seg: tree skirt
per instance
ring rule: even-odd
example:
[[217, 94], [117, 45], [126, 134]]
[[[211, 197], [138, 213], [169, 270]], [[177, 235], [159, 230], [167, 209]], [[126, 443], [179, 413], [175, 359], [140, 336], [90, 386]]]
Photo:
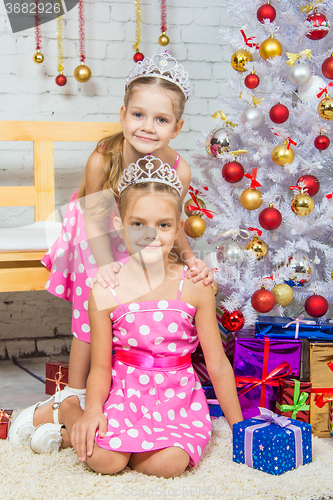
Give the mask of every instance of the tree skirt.
[[280, 476], [274, 476], [232, 462], [232, 434], [224, 418], [213, 421], [213, 435], [197, 468], [187, 469], [181, 477], [173, 479], [156, 478], [132, 471], [128, 468], [113, 476], [100, 475], [93, 472], [85, 465], [79, 462], [73, 449], [62, 450], [49, 455], [38, 455], [25, 448], [16, 448], [10, 445], [8, 441], [0, 441], [0, 489], [2, 498], [8, 500], [72, 500], [80, 499], [84, 500], [143, 499], [157, 498], [168, 499], [189, 499], [290, 500], [328, 499], [333, 493], [333, 448], [330, 443], [314, 436], [313, 441], [313, 462], [296, 470], [288, 472]]

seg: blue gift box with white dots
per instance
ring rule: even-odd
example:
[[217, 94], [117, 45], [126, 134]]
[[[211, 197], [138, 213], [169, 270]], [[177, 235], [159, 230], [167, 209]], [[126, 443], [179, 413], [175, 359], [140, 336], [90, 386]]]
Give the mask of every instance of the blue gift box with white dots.
[[[245, 430], [251, 426], [257, 426], [266, 422], [254, 418], [253, 417], [233, 425], [233, 461], [239, 463], [246, 463], [256, 469], [275, 475], [279, 475], [284, 473], [297, 467], [296, 456], [295, 434], [290, 427], [281, 427], [273, 423], [267, 426], [263, 425], [259, 428], [254, 429], [250, 445], [247, 437], [245, 440]], [[301, 455], [300, 459], [303, 465], [312, 462], [312, 448], [311, 425], [294, 419], [290, 419], [292, 426], [301, 428]], [[251, 460], [247, 457], [251, 453]]]

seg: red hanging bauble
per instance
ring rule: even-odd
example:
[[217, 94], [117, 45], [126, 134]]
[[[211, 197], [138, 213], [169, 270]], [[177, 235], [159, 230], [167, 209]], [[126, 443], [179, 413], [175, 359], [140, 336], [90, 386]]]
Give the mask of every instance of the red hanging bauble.
[[234, 312], [225, 311], [223, 315], [222, 316], [222, 325], [226, 330], [230, 332], [234, 332], [238, 331], [243, 328], [244, 324], [245, 324], [245, 320], [244, 316], [241, 311], [237, 310], [232, 311]]
[[269, 19], [271, 23], [272, 22], [273, 22], [276, 16], [276, 11], [274, 7], [268, 3], [267, 3], [258, 8], [257, 17], [260, 22], [263, 23], [265, 19]]
[[315, 147], [319, 150], [324, 150], [328, 148], [330, 144], [330, 140], [324, 133], [320, 133], [320, 135], [315, 138], [314, 143]]
[[244, 81], [246, 87], [250, 89], [254, 89], [257, 88], [260, 82], [260, 80], [258, 76], [254, 73], [250, 73], [252, 74], [247, 75]]
[[58, 86], [62, 86], [66, 85], [67, 81], [67, 80], [66, 76], [61, 73], [56, 76], [55, 81]]
[[244, 169], [242, 165], [238, 162], [236, 161], [232, 161], [225, 164], [222, 169], [222, 175], [227, 182], [232, 183], [236, 183], [240, 181], [243, 177], [244, 175]]
[[313, 295], [309, 297], [308, 297], [304, 305], [305, 310], [309, 316], [314, 317], [320, 317], [326, 314], [326, 313], [328, 309], [328, 303], [324, 296], [318, 295]]
[[322, 65], [322, 72], [325, 77], [329, 79], [333, 80], [333, 57], [331, 53], [331, 56], [326, 59], [325, 60]]
[[312, 197], [313, 196], [318, 193], [320, 186], [320, 184], [318, 180], [315, 176], [309, 174], [300, 177], [297, 182], [297, 186], [301, 182], [305, 184], [304, 188], [307, 188], [307, 194]]
[[315, 11], [309, 15], [305, 20], [310, 23], [310, 27], [308, 32], [306, 34], [307, 37], [312, 40], [319, 40], [325, 37], [328, 33], [330, 28], [330, 24], [326, 16], [322, 13]]
[[284, 105], [280, 103], [278, 103], [271, 108], [270, 111], [269, 115], [271, 120], [275, 123], [279, 124], [283, 123], [287, 120], [289, 116], [289, 112], [288, 108]]
[[144, 55], [140, 52], [139, 51], [135, 53], [133, 57], [134, 62], [136, 63], [143, 60], [144, 59]]
[[278, 228], [281, 224], [282, 222], [282, 216], [280, 212], [275, 208], [274, 208], [272, 203], [270, 203], [268, 208], [266, 208], [260, 212], [259, 217], [259, 222], [262, 227], [267, 230], [274, 230]]
[[260, 288], [262, 289], [258, 290], [252, 295], [251, 300], [252, 307], [258, 312], [261, 313], [265, 313], [271, 311], [275, 304], [275, 298], [272, 292], [269, 291], [264, 288]]

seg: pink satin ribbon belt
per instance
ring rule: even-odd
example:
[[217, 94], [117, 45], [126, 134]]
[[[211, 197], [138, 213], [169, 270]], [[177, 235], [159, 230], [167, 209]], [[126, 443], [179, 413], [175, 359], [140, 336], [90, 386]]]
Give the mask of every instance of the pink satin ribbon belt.
[[183, 356], [175, 356], [157, 357], [141, 353], [127, 351], [117, 350], [115, 354], [117, 359], [117, 360], [129, 365], [140, 368], [150, 370], [160, 370], [181, 369], [186, 367], [191, 364], [191, 355], [187, 354]]

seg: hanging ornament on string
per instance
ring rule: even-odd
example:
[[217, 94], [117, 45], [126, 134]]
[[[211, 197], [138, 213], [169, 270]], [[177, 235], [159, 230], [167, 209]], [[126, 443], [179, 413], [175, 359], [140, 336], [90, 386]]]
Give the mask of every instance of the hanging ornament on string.
[[331, 56], [324, 60], [324, 61], [322, 64], [322, 72], [325, 77], [331, 80], [333, 80], [333, 51], [331, 55]]
[[74, 76], [77, 81], [81, 83], [84, 83], [89, 81], [91, 77], [91, 71], [89, 67], [85, 63], [86, 56], [85, 53], [85, 25], [84, 4], [84, 0], [79, 0], [78, 4], [79, 10], [79, 55], [81, 64], [75, 68], [74, 72]]
[[308, 83], [312, 75], [311, 71], [308, 65], [304, 64], [300, 59], [305, 58], [310, 59], [311, 55], [311, 50], [305, 49], [299, 53], [295, 53], [285, 52], [289, 60], [285, 62], [291, 67], [288, 74], [288, 79], [291, 84], [297, 87], [299, 87]]
[[252, 175], [248, 173], [245, 174], [245, 177], [251, 179], [251, 183], [250, 188], [244, 190], [240, 197], [240, 201], [243, 207], [248, 210], [254, 210], [258, 209], [261, 205], [263, 201], [261, 196], [261, 192], [256, 188], [262, 186], [256, 179], [257, 172], [257, 168], [252, 168]]
[[136, 63], [143, 60], [144, 56], [140, 51], [139, 47], [141, 39], [142, 33], [142, 25], [141, 4], [141, 0], [134, 0], [135, 8], [135, 17], [136, 23], [135, 42], [133, 48], [135, 49], [135, 53], [133, 57], [134, 62]]
[[231, 311], [233, 312], [226, 311], [223, 313], [221, 321], [223, 328], [229, 332], [236, 332], [242, 329], [245, 323], [245, 318], [242, 312], [238, 310]]
[[[309, 257], [306, 253], [301, 252], [297, 252], [288, 258], [287, 268], [290, 272], [288, 280], [285, 281], [289, 286], [294, 287], [304, 287], [310, 284], [312, 277], [312, 270], [311, 263]], [[282, 267], [286, 266], [285, 265], [284, 261], [281, 266]]]
[[243, 262], [245, 258], [244, 246], [239, 243], [236, 239], [229, 239], [224, 242], [218, 247], [217, 254], [217, 258], [218, 262], [226, 263], [227, 261], [231, 265], [240, 266]]
[[297, 184], [299, 187], [302, 182], [303, 189], [307, 189], [307, 192], [311, 197], [318, 193], [318, 192], [320, 188], [320, 184], [317, 178], [311, 174], [307, 174], [307, 175], [302, 176], [298, 179]]
[[323, 13], [318, 11], [318, 9], [314, 8], [314, 4], [310, 4], [302, 7], [301, 12], [307, 13], [311, 12], [307, 17], [305, 21], [308, 24], [309, 28], [306, 35], [310, 40], [319, 40], [325, 37], [328, 33], [330, 28], [330, 24], [327, 18]]
[[315, 147], [319, 150], [325, 150], [329, 147], [330, 143], [330, 139], [325, 135], [325, 131], [322, 130], [320, 133], [321, 134], [314, 139], [314, 143]]
[[[246, 72], [246, 66], [248, 63], [253, 61], [252, 54], [251, 56], [251, 51], [255, 51], [260, 46], [252, 41], [254, 37], [247, 38], [245, 34], [244, 30], [240, 30], [243, 37], [246, 48], [238, 50], [232, 55], [231, 62], [232, 67], [237, 71], [242, 72]], [[250, 50], [247, 49], [250, 48]]]
[[323, 316], [327, 313], [328, 309], [328, 303], [324, 296], [314, 294], [306, 299], [304, 306], [305, 310], [309, 316], [317, 318]]
[[267, 230], [273, 230], [273, 231], [279, 227], [281, 225], [282, 221], [282, 216], [280, 212], [275, 207], [274, 209], [273, 203], [270, 203], [268, 207], [262, 210], [259, 215], [259, 222], [262, 227]]
[[[249, 107], [244, 110], [241, 116], [241, 121], [244, 125], [248, 125], [254, 130], [259, 128], [264, 122], [264, 115], [258, 107], [263, 99], [264, 98], [257, 98], [254, 96], [252, 96], [252, 100], [255, 107]], [[240, 96], [242, 98], [242, 92]]]
[[35, 0], [35, 28], [36, 48], [36, 52], [33, 57], [33, 61], [38, 64], [41, 64], [44, 60], [44, 56], [41, 51], [41, 35], [39, 21], [40, 21], [39, 14], [39, 10], [38, 6], [39, 0]]
[[320, 117], [326, 120], [332, 120], [333, 118], [333, 98], [329, 95], [328, 90], [329, 87], [333, 86], [333, 82], [330, 82], [325, 88], [321, 88], [319, 93], [317, 95], [318, 98], [322, 97], [322, 96], [325, 92], [325, 97], [319, 102], [317, 110]]
[[257, 11], [257, 19], [258, 19], [260, 23], [264, 23], [264, 21], [268, 19], [271, 23], [275, 20], [276, 16], [276, 12], [275, 8], [271, 5], [269, 1], [267, 3], [259, 7]]
[[55, 81], [57, 85], [62, 87], [62, 86], [66, 85], [67, 81], [67, 77], [63, 74], [64, 68], [63, 45], [63, 19], [60, 15], [57, 19], [57, 35], [58, 57], [58, 64], [57, 71], [58, 69], [58, 74], [55, 79]]
[[256, 261], [259, 261], [263, 259], [267, 256], [268, 250], [267, 244], [261, 239], [258, 238], [262, 235], [262, 231], [256, 228], [249, 227], [248, 230], [252, 231], [256, 231], [256, 233], [251, 241], [248, 242], [245, 248], [246, 252], [247, 251], [254, 257]]
[[212, 219], [215, 213], [201, 206], [198, 202], [196, 196], [192, 190], [189, 193], [192, 199], [192, 205], [187, 204], [186, 210], [190, 213], [193, 211], [197, 211], [200, 215], [190, 215], [186, 220], [184, 224], [184, 230], [187, 235], [192, 238], [197, 238], [203, 235], [206, 229], [206, 224], [201, 215], [205, 215], [209, 218]]
[[294, 298], [294, 293], [292, 288], [288, 285], [284, 283], [285, 284], [278, 284], [274, 286], [272, 290], [271, 290], [273, 294], [275, 299], [275, 303], [280, 306], [285, 307], [291, 304]]
[[218, 119], [224, 121], [226, 126], [222, 127], [216, 128], [207, 135], [205, 147], [207, 151], [210, 156], [215, 157], [220, 154], [224, 152], [230, 152], [238, 149], [240, 144], [240, 140], [239, 136], [235, 133], [233, 129], [236, 125], [227, 119], [226, 115], [221, 110], [216, 112], [211, 117], [216, 120]]
[[167, 46], [169, 42], [169, 38], [166, 33], [167, 29], [166, 20], [167, 16], [166, 13], [166, 0], [161, 0], [161, 34], [158, 40], [158, 43], [162, 46]]
[[241, 154], [245, 154], [249, 152], [246, 150], [238, 150], [231, 153], [234, 155], [235, 160], [225, 163], [222, 169], [222, 175], [225, 180], [230, 183], [237, 183], [243, 178], [244, 174], [244, 168], [240, 162], [236, 161], [237, 155]]
[[291, 203], [291, 208], [294, 213], [300, 217], [304, 217], [310, 214], [313, 210], [315, 206], [314, 202], [311, 196], [308, 194], [306, 189], [301, 188], [298, 186], [291, 186], [289, 190], [299, 190], [299, 194], [294, 197]]
[[258, 76], [255, 72], [255, 70], [253, 70], [250, 74], [246, 76], [244, 82], [246, 87], [250, 89], [254, 89], [258, 87], [260, 83], [260, 80]]
[[262, 58], [262, 59], [266, 60], [282, 55], [283, 49], [281, 43], [276, 39], [275, 39], [274, 35], [272, 35], [267, 39], [262, 42], [259, 48], [259, 53]]
[[[191, 196], [191, 199], [187, 200], [184, 205], [184, 211], [188, 218], [189, 217], [195, 215], [195, 216], [200, 215], [201, 211], [201, 209], [205, 209], [206, 207], [205, 202], [197, 196], [201, 193], [200, 192], [199, 190], [195, 190], [191, 185], [189, 188], [189, 192]], [[197, 207], [193, 205], [194, 199], [196, 204], [198, 204], [200, 208], [198, 210]], [[204, 189], [208, 190], [207, 186]]]
[[289, 117], [289, 112], [288, 107], [280, 103], [278, 103], [271, 108], [269, 114], [270, 118], [274, 123], [279, 124], [284, 123]]
[[[273, 161], [276, 165], [284, 167], [285, 165], [293, 162], [295, 155], [293, 149], [291, 148], [291, 144], [296, 145], [298, 144], [289, 137], [283, 141], [283, 144], [275, 147], [272, 152], [271, 157]], [[279, 134], [274, 133], [275, 136]]]
[[259, 290], [255, 291], [251, 298], [251, 305], [257, 312], [262, 313], [266, 313], [272, 310], [275, 304], [275, 299], [273, 293], [265, 288], [264, 284]]

